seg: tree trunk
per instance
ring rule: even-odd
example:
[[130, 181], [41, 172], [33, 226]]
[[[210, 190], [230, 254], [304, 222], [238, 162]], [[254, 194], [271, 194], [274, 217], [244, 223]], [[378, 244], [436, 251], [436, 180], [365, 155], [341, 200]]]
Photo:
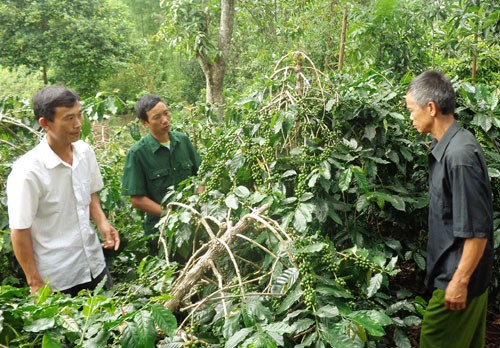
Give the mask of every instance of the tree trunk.
[[343, 10], [342, 21], [342, 27], [340, 43], [339, 48], [339, 57], [338, 72], [342, 71], [343, 66], [344, 62], [345, 46], [346, 37], [347, 23], [347, 6], [344, 6]]
[[334, 18], [335, 6], [337, 6], [337, 0], [332, 0], [329, 7], [329, 11], [326, 15], [326, 20], [330, 20], [330, 25], [328, 25], [327, 30], [325, 41], [326, 49], [325, 48], [326, 53], [324, 58], [323, 67], [324, 71], [329, 71], [330, 59], [332, 55], [331, 49], [332, 45], [332, 33], [334, 26]]
[[[237, 234], [243, 234], [249, 229], [254, 227], [254, 221], [249, 215], [245, 215], [232, 227], [226, 230], [218, 239], [214, 239], [210, 241], [210, 245], [206, 253], [199, 258], [190, 268], [184, 271], [178, 279], [174, 283], [170, 292], [171, 298], [163, 305], [173, 312], [177, 310], [182, 300], [200, 280], [205, 273], [210, 269], [211, 262], [216, 263], [217, 259], [224, 255], [227, 251], [223, 244], [230, 246]], [[266, 204], [255, 211], [255, 214], [260, 214], [269, 208]]]
[[218, 121], [222, 123], [224, 119], [223, 106], [224, 103], [222, 95], [224, 79], [230, 52], [231, 39], [234, 27], [235, 7], [235, 0], [221, 0], [221, 13], [218, 40], [218, 48], [220, 55], [213, 61], [206, 55], [198, 53], [196, 58], [201, 67], [206, 79], [206, 102], [211, 105], [217, 108]]
[[42, 67], [42, 73], [44, 84], [44, 85], [48, 85], [47, 67], [45, 64], [44, 64]]

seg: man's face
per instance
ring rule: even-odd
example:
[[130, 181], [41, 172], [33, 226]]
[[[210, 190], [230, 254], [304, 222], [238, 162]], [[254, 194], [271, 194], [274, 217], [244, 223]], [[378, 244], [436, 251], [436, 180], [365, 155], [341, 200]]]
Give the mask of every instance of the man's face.
[[425, 107], [420, 107], [415, 101], [410, 93], [408, 93], [405, 98], [406, 100], [406, 106], [410, 113], [410, 119], [414, 128], [420, 133], [424, 134], [431, 133], [433, 121], [434, 119], [431, 115], [431, 109], [428, 103]]
[[142, 121], [143, 125], [147, 127], [155, 138], [160, 138], [169, 132], [170, 128], [171, 116], [170, 112], [164, 102], [159, 102], [156, 106], [151, 109], [146, 113], [147, 115], [148, 121]]
[[78, 100], [72, 107], [67, 107], [61, 106], [55, 108], [55, 114], [52, 121], [42, 118], [45, 120], [40, 122], [42, 126], [45, 130], [50, 143], [56, 143], [62, 145], [67, 145], [77, 141], [80, 139], [81, 128], [83, 123], [81, 111], [81, 105]]

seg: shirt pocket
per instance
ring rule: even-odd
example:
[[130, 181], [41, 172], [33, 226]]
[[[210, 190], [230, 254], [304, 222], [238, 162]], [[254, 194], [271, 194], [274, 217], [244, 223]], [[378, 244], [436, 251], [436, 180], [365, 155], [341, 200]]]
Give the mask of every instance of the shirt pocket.
[[181, 182], [182, 181], [187, 177], [192, 175], [193, 174], [192, 172], [193, 164], [189, 161], [184, 162], [180, 163], [179, 167], [180, 175], [179, 174]]
[[452, 207], [450, 199], [447, 199], [446, 195], [442, 188], [432, 185], [430, 187], [430, 200], [429, 209], [431, 209], [431, 215], [433, 215], [438, 219], [442, 221], [445, 225], [452, 223]]
[[61, 197], [56, 193], [52, 192], [48, 192], [43, 199], [43, 203], [39, 205], [37, 216], [40, 218], [46, 218], [51, 216], [55, 216], [57, 214], [61, 212]]
[[152, 196], [155, 196], [159, 194], [164, 194], [167, 188], [174, 183], [170, 183], [172, 177], [170, 168], [162, 168], [160, 169], [151, 170], [148, 174], [148, 189]]

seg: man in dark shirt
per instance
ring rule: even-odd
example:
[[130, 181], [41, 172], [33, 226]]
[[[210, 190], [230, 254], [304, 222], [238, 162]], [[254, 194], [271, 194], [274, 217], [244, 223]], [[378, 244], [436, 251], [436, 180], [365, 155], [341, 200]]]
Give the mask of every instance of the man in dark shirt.
[[137, 115], [141, 123], [150, 130], [140, 141], [133, 145], [127, 153], [122, 181], [122, 193], [131, 197], [131, 202], [134, 207], [146, 213], [144, 224], [145, 233], [151, 235], [159, 231], [154, 227], [159, 221], [163, 209], [162, 200], [170, 186], [175, 186], [188, 177], [196, 174], [201, 163], [200, 157], [188, 137], [183, 133], [170, 131], [171, 115], [169, 109], [159, 96], [149, 93], [138, 100], [135, 107]]
[[487, 290], [491, 275], [493, 252], [492, 242], [493, 228], [492, 193], [483, 152], [475, 137], [468, 131], [460, 127], [453, 116], [455, 109], [455, 92], [450, 81], [442, 74], [436, 71], [427, 71], [415, 78], [409, 85], [406, 96], [406, 103], [413, 126], [420, 133], [430, 134], [434, 137], [429, 154], [429, 231], [427, 253], [427, 265], [426, 284], [433, 292], [423, 319], [420, 340], [420, 348], [458, 347], [477, 348], [484, 346], [487, 306]]

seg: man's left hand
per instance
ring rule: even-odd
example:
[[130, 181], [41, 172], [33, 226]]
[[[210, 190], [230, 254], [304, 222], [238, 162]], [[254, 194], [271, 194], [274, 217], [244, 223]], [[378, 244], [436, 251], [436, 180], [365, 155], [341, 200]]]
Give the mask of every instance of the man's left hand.
[[460, 282], [452, 279], [449, 283], [447, 288], [445, 292], [445, 305], [449, 310], [456, 311], [462, 310], [466, 308], [467, 302], [467, 285]]
[[120, 243], [120, 238], [118, 232], [111, 224], [107, 223], [102, 226], [99, 226], [98, 228], [104, 241], [101, 246], [106, 249], [111, 249], [118, 250]]

